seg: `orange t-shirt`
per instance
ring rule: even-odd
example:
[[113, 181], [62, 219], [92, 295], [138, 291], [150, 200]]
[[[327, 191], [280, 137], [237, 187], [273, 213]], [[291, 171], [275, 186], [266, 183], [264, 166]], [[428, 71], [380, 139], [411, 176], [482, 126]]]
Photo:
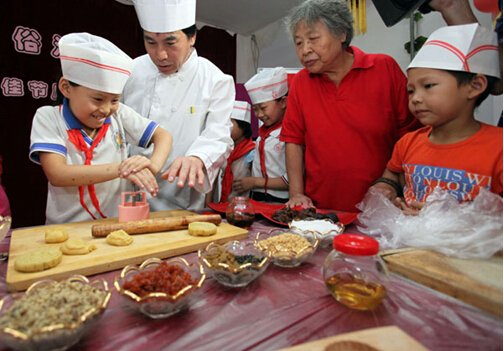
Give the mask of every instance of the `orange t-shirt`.
[[387, 168], [394, 173], [404, 173], [406, 184], [404, 195], [407, 202], [416, 201], [424, 202], [436, 186], [447, 190], [460, 201], [470, 201], [478, 194], [481, 188], [485, 188], [495, 193], [502, 195], [503, 187], [503, 132], [501, 128], [481, 123], [480, 130], [472, 136], [467, 139], [457, 143], [440, 145], [431, 143], [428, 138], [432, 127], [425, 127], [405, 135], [396, 143], [391, 160], [387, 163]]

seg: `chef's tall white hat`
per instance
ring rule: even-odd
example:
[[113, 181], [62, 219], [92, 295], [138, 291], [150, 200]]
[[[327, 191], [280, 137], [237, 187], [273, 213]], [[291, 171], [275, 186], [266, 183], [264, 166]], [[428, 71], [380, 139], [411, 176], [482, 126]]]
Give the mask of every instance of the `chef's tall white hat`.
[[249, 103], [245, 101], [235, 101], [234, 104], [231, 116], [232, 119], [244, 121], [250, 124], [251, 122], [251, 107]]
[[133, 0], [134, 5], [141, 27], [148, 32], [161, 33], [173, 32], [187, 28], [195, 24], [196, 8], [196, 0]]
[[287, 94], [288, 88], [287, 71], [282, 67], [277, 67], [275, 68], [267, 68], [262, 70], [247, 81], [244, 85], [251, 99], [252, 105], [277, 99]]
[[63, 76], [66, 79], [80, 85], [93, 89], [114, 94], [121, 94], [126, 83], [130, 75], [133, 64], [133, 60], [125, 53], [115, 45], [106, 39], [86, 33], [72, 33], [60, 37], [59, 44], [60, 58]]
[[408, 67], [408, 69], [413, 68], [430, 68], [455, 71], [462, 71], [481, 74], [500, 78], [500, 72], [498, 50], [496, 33], [485, 28], [476, 23], [463, 25], [451, 26], [443, 27], [432, 33], [422, 47]]

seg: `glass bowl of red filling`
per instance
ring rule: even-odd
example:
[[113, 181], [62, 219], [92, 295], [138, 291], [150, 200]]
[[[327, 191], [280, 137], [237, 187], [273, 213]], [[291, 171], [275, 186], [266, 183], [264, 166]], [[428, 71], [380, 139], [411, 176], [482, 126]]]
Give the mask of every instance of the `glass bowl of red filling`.
[[197, 294], [203, 284], [206, 277], [202, 266], [198, 264], [191, 264], [182, 258], [163, 260], [156, 258], [149, 258], [140, 265], [129, 265], [123, 268], [119, 276], [115, 278], [114, 285], [116, 289], [130, 307], [154, 319], [166, 318], [186, 309], [196, 300]]

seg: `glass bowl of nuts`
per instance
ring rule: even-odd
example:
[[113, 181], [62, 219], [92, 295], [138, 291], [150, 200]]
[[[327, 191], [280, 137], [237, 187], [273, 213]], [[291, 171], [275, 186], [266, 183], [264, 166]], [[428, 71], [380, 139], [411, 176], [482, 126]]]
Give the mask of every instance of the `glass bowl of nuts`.
[[329, 219], [314, 219], [309, 218], [305, 219], [295, 219], [288, 223], [291, 231], [307, 238], [312, 238], [314, 237], [320, 240], [319, 246], [322, 248], [332, 247], [332, 243], [335, 236], [342, 233], [345, 229], [345, 225], [340, 222], [335, 223]]
[[269, 256], [255, 246], [253, 241], [233, 241], [222, 245], [211, 242], [205, 249], [198, 250], [198, 257], [206, 272], [219, 283], [228, 287], [245, 287], [261, 275], [267, 268], [270, 262]]
[[314, 236], [310, 237], [305, 237], [292, 231], [279, 228], [275, 228], [267, 232], [257, 232], [255, 240], [255, 244], [258, 249], [262, 250], [265, 254], [270, 255], [273, 263], [278, 266], [287, 268], [296, 267], [300, 265], [311, 257], [316, 251], [319, 245], [320, 240]]
[[10, 348], [16, 350], [65, 350], [77, 343], [95, 321], [101, 316], [108, 305], [111, 294], [106, 281], [100, 279], [92, 282], [82, 275], [75, 275], [63, 281], [45, 280], [37, 281], [28, 288], [25, 293], [15, 293], [7, 295], [0, 301], [0, 339]]
[[166, 318], [188, 308], [196, 299], [199, 291], [206, 277], [203, 267], [198, 264], [191, 264], [183, 258], [172, 258], [164, 261], [158, 258], [149, 258], [139, 266], [131, 265], [124, 267], [119, 276], [114, 279], [114, 286], [128, 306], [154, 319]]

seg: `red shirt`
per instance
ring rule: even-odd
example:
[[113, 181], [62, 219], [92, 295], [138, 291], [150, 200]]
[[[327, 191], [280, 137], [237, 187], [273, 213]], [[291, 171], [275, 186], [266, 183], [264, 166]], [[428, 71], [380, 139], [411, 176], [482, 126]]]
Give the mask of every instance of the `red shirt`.
[[447, 190], [460, 201], [473, 200], [482, 187], [497, 194], [502, 194], [503, 188], [503, 165], [502, 161], [503, 153], [503, 144], [502, 128], [481, 123], [480, 130], [470, 137], [457, 143], [440, 145], [431, 143], [428, 138], [432, 127], [425, 127], [414, 132], [407, 134], [396, 143], [391, 160], [387, 163], [387, 168], [395, 173], [404, 173], [406, 184], [404, 195], [407, 202], [416, 201], [425, 202], [426, 198], [432, 193], [435, 187], [440, 187]]
[[288, 103], [280, 139], [285, 142], [305, 145], [305, 194], [312, 199], [317, 207], [347, 211], [357, 211], [355, 205], [360, 202], [373, 180], [381, 176], [390, 157], [395, 143], [403, 134], [416, 128], [418, 124], [408, 110], [407, 79], [398, 65], [391, 57], [381, 54], [367, 54], [354, 46], [347, 49], [354, 54], [354, 62], [351, 69], [337, 86], [324, 75], [311, 74], [305, 69], [297, 73], [293, 79], [289, 90]]

